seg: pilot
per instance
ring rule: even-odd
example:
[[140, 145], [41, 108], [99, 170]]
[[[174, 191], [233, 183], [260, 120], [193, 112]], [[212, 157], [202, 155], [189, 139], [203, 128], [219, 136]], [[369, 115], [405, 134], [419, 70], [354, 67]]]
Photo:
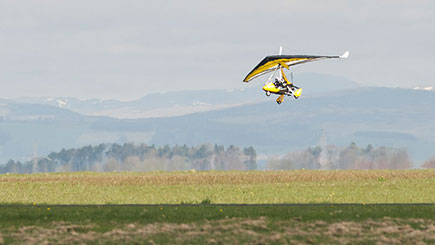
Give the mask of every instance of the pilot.
[[276, 88], [281, 88], [287, 92], [288, 93], [292, 94], [295, 89], [294, 85], [291, 83], [287, 83], [287, 81], [283, 78], [276, 77], [275, 80], [274, 84]]
[[274, 82], [275, 87], [279, 88], [280, 87], [284, 88], [285, 89], [287, 87], [284, 81], [285, 80], [279, 77], [275, 77], [275, 84]]

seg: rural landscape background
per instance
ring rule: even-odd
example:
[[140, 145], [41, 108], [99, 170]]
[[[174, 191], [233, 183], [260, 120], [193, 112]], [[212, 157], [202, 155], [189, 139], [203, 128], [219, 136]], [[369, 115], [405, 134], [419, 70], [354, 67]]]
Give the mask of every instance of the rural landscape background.
[[[344, 1], [223, 0], [219, 1], [67, 0], [1, 0], [0, 5], [0, 244], [435, 244], [435, 54], [435, 1], [422, 0]], [[261, 88], [270, 76], [263, 76], [244, 84], [242, 78], [265, 57], [279, 52], [281, 46], [284, 55], [303, 55], [338, 56], [350, 50], [348, 59], [333, 59], [292, 66], [285, 72], [295, 85], [304, 89], [299, 99], [288, 97], [278, 106], [275, 95], [267, 97]]]
[[[207, 90], [174, 92], [147, 95], [137, 100], [127, 101], [66, 98], [33, 98], [3, 99], [0, 108], [0, 158], [3, 164], [0, 171], [23, 173], [53, 171], [151, 170], [178, 170], [194, 168], [199, 170], [264, 169], [369, 169], [390, 168], [395, 169], [432, 167], [435, 145], [435, 129], [434, 92], [430, 88], [414, 89], [367, 87], [345, 78], [311, 73], [303, 73], [297, 77], [303, 83], [306, 94], [299, 100], [289, 100], [279, 107], [270, 99], [266, 99], [259, 86], [236, 90]], [[223, 155], [232, 161], [221, 165], [212, 163]], [[246, 156], [257, 163], [243, 166]], [[112, 164], [114, 160], [119, 167], [101, 167], [107, 163]], [[126, 160], [135, 163], [128, 166], [121, 166]], [[278, 161], [294, 161], [287, 164], [279, 164]], [[245, 154], [247, 147], [253, 153]], [[196, 161], [209, 161], [200, 164]]]
[[103, 100], [83, 100], [70, 97], [31, 97], [1, 100], [1, 158], [3, 162], [0, 166], [0, 243], [16, 243], [37, 244], [48, 242], [57, 244], [70, 243], [148, 243], [167, 244], [272, 243], [329, 244], [366, 243], [370, 244], [431, 243], [435, 241], [434, 205], [435, 167], [433, 131], [435, 92], [429, 88], [415, 89], [368, 87], [344, 78], [322, 74], [304, 73], [297, 77], [304, 81], [306, 93], [300, 100], [288, 100], [280, 106], [263, 94], [258, 86], [235, 90], [203, 90], [150, 94], [133, 101]]

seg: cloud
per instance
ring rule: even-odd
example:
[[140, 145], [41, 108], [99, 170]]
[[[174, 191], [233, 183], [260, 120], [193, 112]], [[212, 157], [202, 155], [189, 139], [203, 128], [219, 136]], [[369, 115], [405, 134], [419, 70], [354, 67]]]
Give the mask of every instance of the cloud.
[[298, 71], [314, 71], [344, 76], [370, 85], [411, 87], [432, 83], [435, 72], [430, 69], [431, 60], [435, 58], [433, 26], [435, 3], [428, 1], [338, 1], [228, 1], [101, 1], [6, 1], [0, 1], [0, 72], [2, 89], [0, 97], [10, 97], [34, 95], [122, 98], [139, 97], [146, 93], [170, 90], [212, 88], [237, 88], [243, 86], [240, 81], [252, 67], [267, 54], [276, 53], [281, 44], [287, 53], [330, 54], [340, 54], [347, 49], [351, 51], [351, 58], [344, 62], [336, 61], [301, 66]]

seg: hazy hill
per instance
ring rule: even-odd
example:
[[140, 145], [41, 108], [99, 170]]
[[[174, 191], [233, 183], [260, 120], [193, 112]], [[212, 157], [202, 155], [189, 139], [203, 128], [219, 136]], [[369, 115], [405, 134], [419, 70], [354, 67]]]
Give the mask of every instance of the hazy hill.
[[239, 145], [252, 144], [259, 152], [276, 153], [282, 153], [311, 145], [318, 144], [322, 130], [326, 133], [328, 143], [346, 145], [353, 141], [362, 144], [370, 144], [409, 148], [412, 157], [420, 162], [435, 152], [435, 92], [387, 88], [359, 88], [322, 96], [303, 98], [299, 100], [288, 100], [283, 104], [278, 106], [272, 101], [218, 111], [197, 114], [162, 120], [153, 137], [152, 142], [160, 144], [169, 140], [174, 143], [181, 143], [196, 144], [200, 142], [214, 142], [218, 144], [229, 142]]
[[[208, 111], [227, 108], [264, 101], [264, 92], [260, 89], [264, 82], [259, 79], [248, 84], [240, 82], [240, 89], [228, 90], [212, 90], [190, 91], [159, 93], [150, 93], [138, 99], [128, 101], [108, 100], [93, 99], [85, 100], [69, 97], [63, 97], [51, 98], [47, 97], [37, 98], [19, 98], [13, 101], [21, 103], [50, 105], [59, 108], [67, 109], [84, 115], [93, 116], [108, 116], [123, 119], [149, 118], [178, 116], [191, 113]], [[350, 80], [345, 78], [322, 74], [309, 73], [295, 74], [295, 79], [296, 83], [304, 88], [304, 96], [310, 96], [322, 93], [358, 87], [359, 84]]]
[[[26, 160], [34, 154], [43, 155], [65, 148], [78, 147], [90, 144], [135, 142], [162, 145], [166, 144], [197, 145], [204, 143], [244, 146], [253, 146], [259, 154], [280, 154], [318, 144], [322, 130], [325, 131], [327, 144], [346, 145], [353, 141], [360, 145], [371, 144], [375, 146], [408, 147], [412, 159], [422, 162], [435, 153], [435, 92], [430, 91], [386, 88], [375, 88], [361, 87], [357, 84], [344, 79], [311, 74], [313, 83], [296, 76], [304, 85], [304, 94], [298, 101], [288, 97], [282, 105], [276, 105], [273, 95], [267, 99], [258, 87], [247, 88], [243, 91], [232, 91], [180, 92], [166, 97], [173, 99], [177, 104], [186, 105], [198, 101], [219, 106], [226, 103], [230, 106], [221, 109], [170, 117], [137, 119], [116, 119], [108, 117], [85, 116], [68, 109], [58, 107], [48, 104], [29, 104], [6, 100], [0, 100], [0, 161], [5, 162], [9, 159]], [[171, 103], [157, 95], [148, 95], [135, 102], [158, 108], [158, 104], [165, 109], [172, 108]], [[240, 106], [244, 97], [249, 103]], [[132, 103], [134, 102], [111, 102], [115, 103]], [[352, 89], [344, 89], [348, 86]]]

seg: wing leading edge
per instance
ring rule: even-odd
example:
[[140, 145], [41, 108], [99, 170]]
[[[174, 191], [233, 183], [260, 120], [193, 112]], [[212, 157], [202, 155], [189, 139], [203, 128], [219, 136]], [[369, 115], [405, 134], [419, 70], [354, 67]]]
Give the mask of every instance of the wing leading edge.
[[290, 66], [292, 66], [304, 63], [333, 58], [346, 58], [349, 56], [349, 52], [347, 52], [341, 56], [324, 56], [302, 55], [273, 55], [265, 57], [244, 79], [243, 82], [248, 82], [257, 77], [262, 75], [273, 71], [277, 69], [277, 67], [281, 65], [283, 67], [289, 69]]

